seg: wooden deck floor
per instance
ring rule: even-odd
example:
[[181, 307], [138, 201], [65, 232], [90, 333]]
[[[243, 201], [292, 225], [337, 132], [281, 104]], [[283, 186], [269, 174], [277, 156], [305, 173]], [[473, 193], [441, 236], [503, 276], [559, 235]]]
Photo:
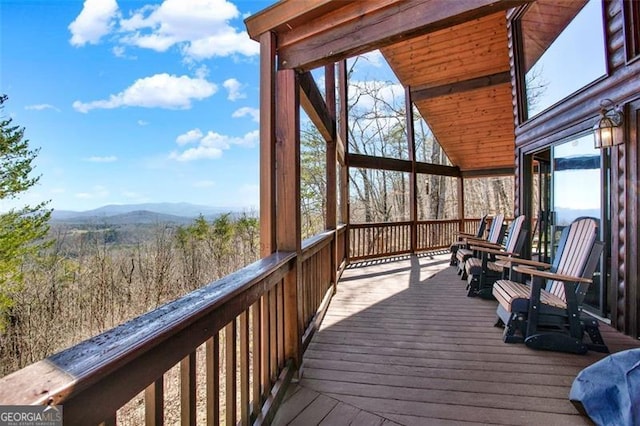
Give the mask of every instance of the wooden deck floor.
[[[465, 285], [448, 265], [447, 255], [432, 257], [413, 257], [402, 261], [372, 263], [366, 266], [346, 270], [320, 329], [305, 353], [302, 380], [291, 386], [275, 418], [275, 425], [396, 425], [508, 424], [555, 425], [591, 424], [589, 420], [581, 416], [568, 400], [569, 389], [577, 372], [605, 355], [591, 352], [584, 356], [532, 350], [520, 344], [506, 344], [501, 341], [502, 330], [494, 327], [496, 302], [466, 297]], [[612, 352], [638, 346], [634, 339], [622, 335], [603, 325], [603, 337]]]

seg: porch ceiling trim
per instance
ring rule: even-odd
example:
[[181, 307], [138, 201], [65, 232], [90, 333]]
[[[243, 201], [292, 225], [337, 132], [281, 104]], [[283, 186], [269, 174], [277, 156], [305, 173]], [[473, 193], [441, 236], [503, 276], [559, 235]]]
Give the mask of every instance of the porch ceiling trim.
[[419, 87], [411, 88], [411, 92], [413, 101], [419, 101], [442, 96], [488, 87], [495, 85], [511, 82], [511, 76], [510, 71], [506, 71], [494, 74], [457, 82], [434, 87]]
[[[275, 31], [278, 35], [278, 64], [280, 68], [294, 68], [300, 70], [308, 70], [389, 45], [420, 35], [446, 28], [527, 3], [531, 0], [428, 0], [364, 2], [336, 2], [343, 6], [332, 10], [335, 4], [318, 1], [313, 2], [307, 13], [316, 19], [310, 19], [294, 4], [297, 0], [289, 0], [277, 4], [262, 13], [255, 15], [246, 21], [250, 36], [254, 39], [260, 35], [256, 31]], [[297, 10], [288, 14], [277, 9], [290, 7]], [[323, 14], [318, 16], [318, 8], [323, 9]]]

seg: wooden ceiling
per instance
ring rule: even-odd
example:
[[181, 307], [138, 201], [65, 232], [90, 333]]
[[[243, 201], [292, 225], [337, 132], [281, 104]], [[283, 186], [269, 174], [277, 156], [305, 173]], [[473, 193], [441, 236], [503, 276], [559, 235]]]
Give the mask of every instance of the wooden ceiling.
[[514, 150], [514, 122], [507, 33], [505, 12], [499, 12], [488, 16], [398, 43], [380, 50], [402, 84], [411, 87], [414, 103], [427, 122], [452, 163], [464, 171], [495, 169], [512, 169], [515, 163]]
[[466, 172], [514, 170], [514, 122], [506, 18], [506, 10], [529, 2], [531, 0], [470, 0], [462, 1], [440, 0], [381, 0], [373, 2], [329, 0], [285, 0], [245, 20], [250, 36], [257, 41], [265, 31], [275, 32], [277, 40], [278, 66], [282, 68], [294, 68], [305, 71], [376, 49], [381, 51], [402, 84], [411, 88], [413, 101], [454, 165]]

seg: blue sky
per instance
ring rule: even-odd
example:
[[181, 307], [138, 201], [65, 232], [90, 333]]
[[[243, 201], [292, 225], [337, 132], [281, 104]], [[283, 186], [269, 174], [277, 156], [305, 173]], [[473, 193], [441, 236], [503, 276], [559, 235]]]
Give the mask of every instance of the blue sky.
[[0, 209], [47, 200], [55, 209], [84, 210], [106, 205], [151, 202], [187, 202], [217, 206], [258, 209], [258, 170], [259, 44], [248, 39], [243, 21], [245, 17], [270, 5], [272, 1], [178, 0], [154, 1], [74, 0], [0, 0], [0, 92], [10, 96], [3, 113], [25, 128], [32, 147], [42, 149], [36, 161], [36, 173], [42, 175], [39, 185], [15, 203], [0, 202]]

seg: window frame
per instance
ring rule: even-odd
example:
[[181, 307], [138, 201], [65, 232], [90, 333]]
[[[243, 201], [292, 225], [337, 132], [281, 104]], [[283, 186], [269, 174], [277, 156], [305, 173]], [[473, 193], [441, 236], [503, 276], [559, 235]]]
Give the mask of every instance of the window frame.
[[623, 1], [624, 34], [625, 44], [625, 53], [627, 65], [640, 59], [640, 2], [636, 1]]

